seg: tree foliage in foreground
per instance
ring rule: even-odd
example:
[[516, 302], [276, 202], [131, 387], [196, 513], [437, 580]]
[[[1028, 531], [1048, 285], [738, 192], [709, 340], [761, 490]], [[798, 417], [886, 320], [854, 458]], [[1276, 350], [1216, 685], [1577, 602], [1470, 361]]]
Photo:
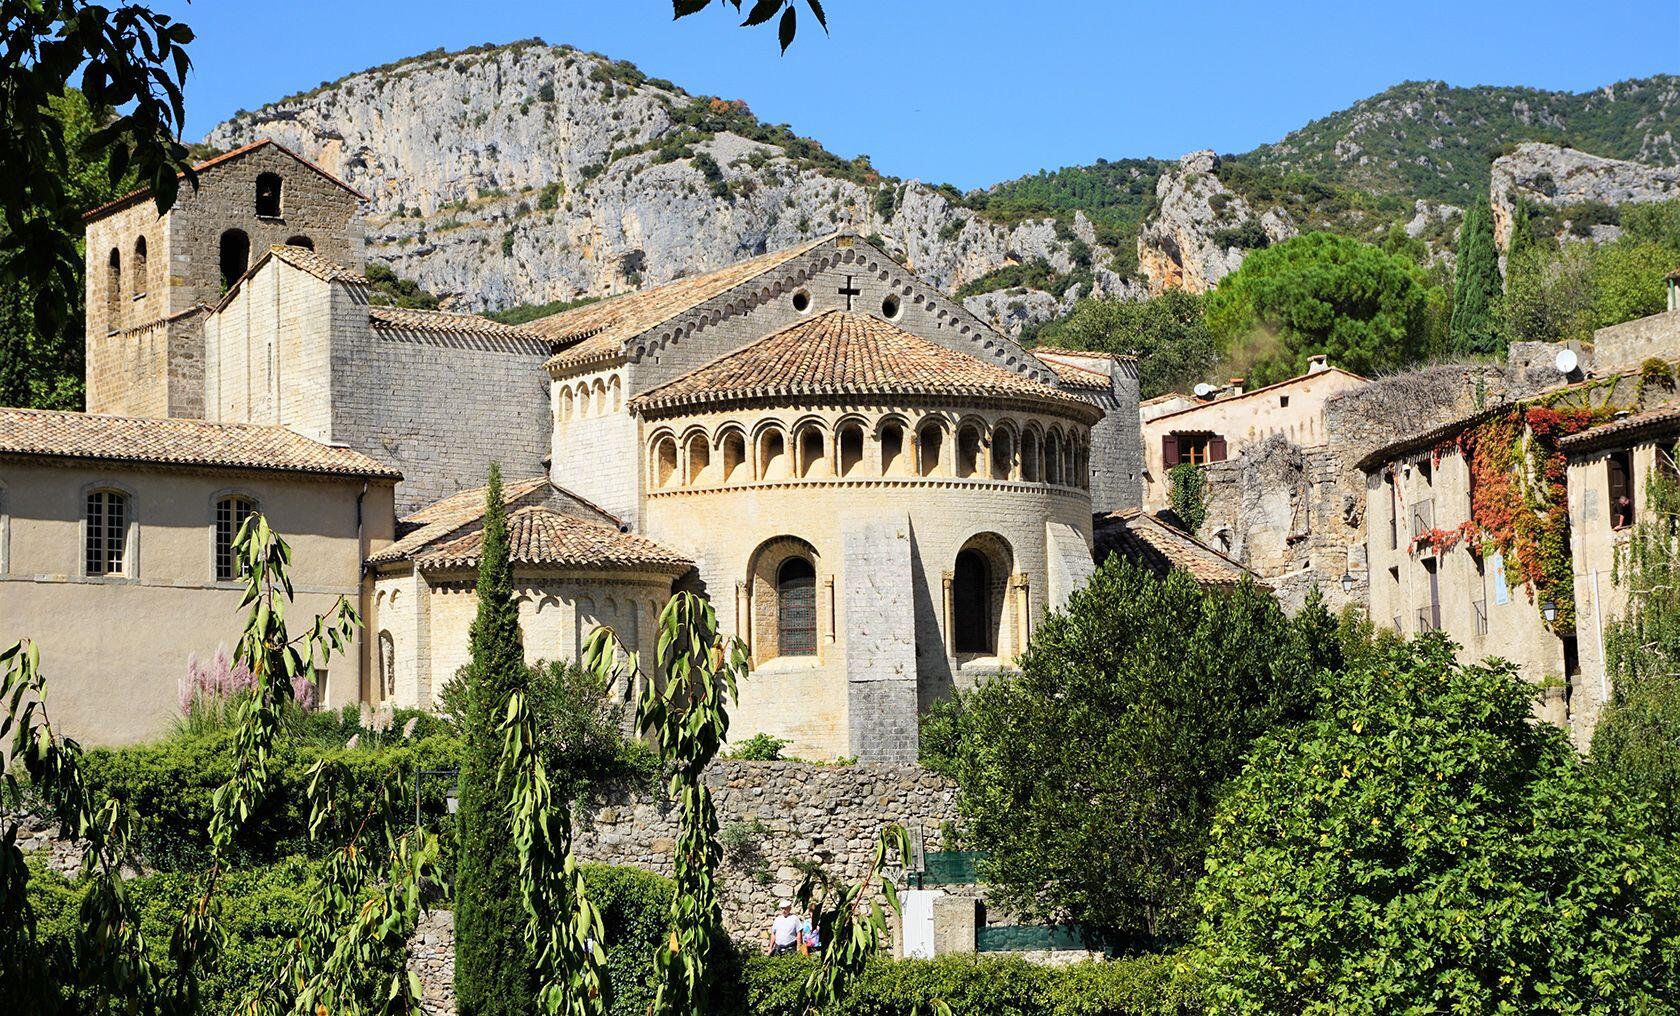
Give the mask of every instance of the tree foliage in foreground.
[[1427, 351], [1428, 300], [1423, 272], [1411, 260], [1350, 238], [1320, 232], [1306, 234], [1249, 254], [1238, 271], [1224, 278], [1207, 299], [1207, 320], [1221, 354], [1235, 371], [1246, 365], [1250, 387], [1272, 383], [1305, 371], [1309, 355], [1325, 353], [1333, 364], [1366, 376], [1416, 363]]
[[1649, 800], [1665, 834], [1680, 839], [1680, 482], [1657, 474], [1648, 487], [1644, 510], [1616, 564], [1616, 581], [1627, 588], [1628, 605], [1624, 615], [1606, 627], [1607, 678], [1612, 682], [1613, 697], [1594, 732], [1590, 756], [1617, 781], [1627, 796]]
[[1457, 356], [1501, 353], [1505, 331], [1501, 322], [1499, 304], [1502, 288], [1491, 210], [1487, 198], [1477, 200], [1466, 213], [1460, 228], [1457, 252], [1457, 267], [1450, 331], [1452, 351]]
[[1316, 673], [1341, 661], [1335, 623], [1316, 600], [1293, 620], [1285, 617], [1273, 596], [1249, 584], [1227, 591], [1205, 589], [1177, 570], [1161, 580], [1113, 555], [1061, 611], [1045, 617], [1015, 673], [984, 684], [966, 698], [954, 724], [930, 738], [931, 762], [960, 781], [967, 843], [990, 854], [983, 871], [993, 902], [1037, 921], [1078, 921], [1119, 945], [1156, 948], [1180, 939], [1194, 923], [1189, 896], [1199, 875], [1216, 796], [1224, 782], [1236, 773], [1253, 739], [1279, 723], [1296, 721], [1307, 714]]
[[1652, 835], [1641, 808], [1625, 806], [1553, 726], [1532, 721], [1533, 690], [1508, 664], [1458, 665], [1447, 640], [1432, 634], [1408, 644], [1382, 646], [1326, 683], [1310, 721], [1263, 737], [1220, 808], [1198, 901], [1206, 916], [1199, 933], [1204, 979], [1217, 1011], [1244, 1013], [1531, 1012], [1670, 1012], [1680, 996], [1680, 871], [1673, 846]]

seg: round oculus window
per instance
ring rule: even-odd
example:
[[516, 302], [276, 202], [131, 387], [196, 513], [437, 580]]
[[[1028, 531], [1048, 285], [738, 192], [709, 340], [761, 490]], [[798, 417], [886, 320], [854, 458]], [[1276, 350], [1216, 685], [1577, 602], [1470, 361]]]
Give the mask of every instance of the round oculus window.
[[793, 308], [799, 313], [803, 313], [810, 309], [811, 303], [811, 296], [809, 292], [803, 288], [793, 293], [791, 300]]

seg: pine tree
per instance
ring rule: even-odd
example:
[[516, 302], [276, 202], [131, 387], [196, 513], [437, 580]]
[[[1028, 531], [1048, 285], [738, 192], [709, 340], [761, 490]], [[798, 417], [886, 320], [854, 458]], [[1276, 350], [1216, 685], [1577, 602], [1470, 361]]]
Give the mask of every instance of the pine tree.
[[502, 746], [499, 730], [509, 695], [529, 684], [516, 605], [513, 596], [506, 513], [499, 466], [490, 466], [477, 589], [478, 613], [470, 631], [470, 660], [467, 673], [466, 748], [461, 779], [460, 838], [455, 896], [456, 932], [456, 989], [461, 1016], [526, 1016], [537, 1011], [532, 957], [524, 937], [525, 917], [519, 885], [519, 859], [511, 834], [508, 789], [497, 781]]
[[1453, 309], [1450, 326], [1450, 337], [1453, 350], [1457, 356], [1504, 353], [1504, 336], [1499, 321], [1500, 296], [1502, 288], [1490, 209], [1487, 199], [1478, 200], [1466, 213], [1460, 230]]

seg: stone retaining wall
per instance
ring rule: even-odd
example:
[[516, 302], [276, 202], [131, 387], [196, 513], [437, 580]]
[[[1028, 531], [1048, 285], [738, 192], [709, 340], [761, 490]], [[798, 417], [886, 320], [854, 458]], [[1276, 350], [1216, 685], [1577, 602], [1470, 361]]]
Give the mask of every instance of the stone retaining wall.
[[[917, 765], [900, 764], [815, 765], [810, 763], [722, 761], [709, 768], [706, 780], [713, 790], [726, 849], [723, 885], [725, 923], [732, 937], [754, 940], [764, 935], [779, 900], [793, 896], [803, 875], [795, 863], [814, 862], [836, 878], [855, 882], [867, 869], [878, 832], [893, 821], [921, 831], [928, 850], [940, 846], [942, 825], [957, 822], [957, 786]], [[575, 851], [582, 860], [637, 866], [670, 877], [677, 816], [661, 785], [649, 793], [621, 793], [579, 817]]]

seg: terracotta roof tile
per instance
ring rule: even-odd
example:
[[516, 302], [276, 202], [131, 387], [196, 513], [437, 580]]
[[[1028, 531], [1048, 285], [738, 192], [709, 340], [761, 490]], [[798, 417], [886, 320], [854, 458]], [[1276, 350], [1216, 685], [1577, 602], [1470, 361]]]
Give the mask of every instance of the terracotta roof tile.
[[[694, 566], [690, 560], [642, 536], [620, 531], [614, 526], [582, 519], [538, 505], [514, 510], [508, 517], [510, 560], [516, 564], [609, 569], [643, 568], [679, 574]], [[415, 562], [420, 569], [461, 568], [477, 566], [483, 538], [482, 527], [438, 544], [416, 555]]]
[[0, 455], [84, 459], [179, 466], [291, 472], [400, 479], [400, 473], [359, 452], [314, 441], [283, 427], [209, 422], [198, 420], [136, 418], [40, 410], [0, 408]]
[[1134, 508], [1094, 517], [1093, 539], [1099, 562], [1112, 553], [1119, 553], [1160, 576], [1172, 569], [1183, 570], [1202, 585], [1226, 587], [1238, 585], [1244, 578], [1252, 579], [1262, 588], [1270, 587], [1249, 569], [1151, 513]]
[[347, 282], [364, 285], [369, 282], [366, 276], [308, 248], [286, 245], [272, 245], [267, 254], [324, 281], [331, 282]]
[[[1057, 376], [1061, 382], [1071, 387], [1106, 391], [1112, 389], [1112, 382], [1107, 374], [1081, 365], [1066, 362], [1051, 356], [1040, 355], [1039, 357]], [[1035, 355], [1041, 351], [1034, 350]]]
[[712, 272], [596, 302], [526, 323], [525, 327], [564, 347], [548, 361], [548, 367], [562, 369], [611, 358], [623, 353], [627, 341], [739, 285], [811, 251], [831, 238], [823, 237], [783, 250], [769, 253]]
[[[342, 188], [362, 201], [367, 201], [367, 197], [344, 181], [275, 141], [265, 138], [195, 164], [192, 168], [194, 173], [200, 173], [237, 158], [262, 147], [271, 146], [288, 155], [332, 183]], [[144, 187], [133, 191], [84, 213], [83, 222], [89, 222], [150, 196], [152, 188]], [[186, 173], [177, 173], [177, 179], [186, 179]]]
[[1582, 452], [1634, 439], [1649, 431], [1680, 429], [1680, 404], [1670, 404], [1615, 420], [1561, 439], [1558, 444], [1560, 449], [1572, 453]]
[[477, 340], [485, 340], [534, 354], [546, 354], [552, 350], [551, 340], [524, 327], [504, 324], [481, 316], [440, 311], [378, 306], [369, 306], [370, 323], [376, 328], [395, 331], [416, 332], [455, 336]]
[[1101, 410], [1083, 399], [944, 347], [869, 315], [831, 310], [786, 328], [631, 400], [631, 409], [646, 412], [726, 400], [862, 394], [1005, 397], [1050, 402], [1099, 418]]
[[[484, 487], [459, 492], [422, 508], [401, 519], [396, 541], [370, 557], [370, 563], [385, 563], [406, 559], [430, 544], [446, 538], [481, 519], [485, 510], [486, 492]], [[547, 492], [549, 485], [546, 475], [532, 478], [505, 482], [503, 489], [504, 503], [514, 508], [538, 491]]]
[[1036, 355], [1045, 355], [1065, 357], [1108, 360], [1113, 361], [1136, 360], [1135, 356], [1098, 351], [1077, 350], [1060, 347], [1052, 347], [1042, 346], [1033, 348], [1029, 351]]

